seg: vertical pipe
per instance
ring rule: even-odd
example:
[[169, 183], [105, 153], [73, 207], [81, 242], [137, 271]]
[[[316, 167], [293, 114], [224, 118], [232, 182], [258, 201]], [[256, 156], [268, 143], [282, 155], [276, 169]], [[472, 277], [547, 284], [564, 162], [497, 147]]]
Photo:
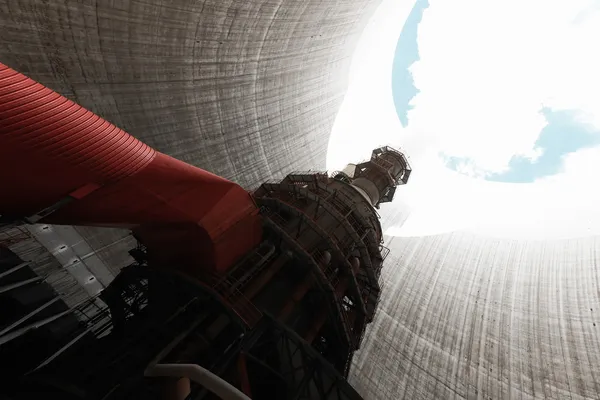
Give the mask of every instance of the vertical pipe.
[[328, 311], [325, 306], [323, 309], [315, 319], [313, 323], [307, 332], [304, 336], [304, 338], [308, 343], [312, 343], [321, 329], [325, 323], [327, 319]]
[[166, 378], [164, 383], [163, 392], [163, 396], [164, 400], [185, 400], [189, 395], [191, 391], [191, 386], [189, 378]]
[[247, 288], [244, 292], [245, 298], [251, 299], [259, 293], [262, 289], [273, 277], [285, 264], [288, 260], [286, 255], [282, 254], [272, 262], [272, 264], [265, 268], [265, 270], [255, 279], [250, 283], [249, 283]]
[[296, 290], [292, 294], [277, 317], [281, 320], [284, 320], [289, 317], [290, 314], [293, 310], [295, 305], [300, 302], [311, 286], [312, 280], [312, 275], [310, 271], [308, 271], [304, 279], [296, 286]]
[[251, 389], [248, 372], [246, 354], [241, 351], [238, 360], [238, 370], [240, 378], [241, 387], [243, 392], [250, 397], [251, 395]]

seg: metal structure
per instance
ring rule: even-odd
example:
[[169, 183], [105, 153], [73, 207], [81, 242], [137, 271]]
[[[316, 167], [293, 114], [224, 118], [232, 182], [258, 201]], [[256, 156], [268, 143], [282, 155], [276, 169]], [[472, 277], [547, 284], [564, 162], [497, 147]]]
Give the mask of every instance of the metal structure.
[[[47, 353], [33, 364], [11, 372], [15, 381], [21, 380], [26, 386], [17, 385], [11, 395], [17, 398], [35, 398], [41, 392], [69, 399], [122, 398], [159, 398], [165, 389], [164, 380], [143, 378], [162, 374], [160, 370], [150, 373], [158, 365], [201, 365], [253, 399], [328, 399], [361, 399], [344, 377], [328, 363], [316, 349], [275, 318], [265, 313], [251, 329], [214, 291], [200, 283], [171, 272], [152, 269], [146, 265], [135, 264], [125, 269], [103, 294], [101, 306], [88, 302], [68, 311], [72, 325], [61, 324], [54, 341], [46, 341]], [[21, 336], [20, 357], [13, 355], [21, 361], [33, 361], [24, 347], [41, 343], [42, 333]], [[188, 398], [214, 398], [206, 387], [191, 382]], [[4, 345], [1, 349], [18, 349]], [[23, 368], [27, 375], [22, 379]], [[53, 329], [59, 328], [55, 321]]]
[[[15, 275], [13, 281], [3, 286], [2, 293], [7, 293], [16, 299], [41, 299], [27, 309], [12, 307], [15, 315], [6, 315], [0, 340], [0, 355], [21, 361], [18, 368], [12, 368], [13, 396], [24, 399], [33, 398], [41, 391], [69, 398], [106, 398], [159, 397], [164, 390], [163, 381], [144, 378], [144, 371], [156, 364], [196, 364], [204, 367], [255, 399], [285, 398], [304, 399], [361, 399], [345, 379], [351, 355], [362, 339], [356, 335], [342, 344], [336, 333], [341, 330], [348, 334], [353, 327], [347, 324], [357, 316], [348, 317], [348, 297], [340, 298], [348, 278], [323, 280], [321, 267], [330, 269], [337, 263], [325, 250], [317, 267], [297, 245], [301, 240], [284, 238], [285, 232], [271, 226], [271, 213], [263, 208], [267, 227], [264, 242], [222, 277], [208, 273], [200, 279], [190, 277], [173, 270], [158, 269], [148, 265], [148, 254], [144, 245], [130, 251], [138, 262], [124, 269], [99, 297], [68, 308], [58, 294], [30, 270], [27, 276], [15, 276], [29, 265], [4, 247], [0, 264], [5, 270], [0, 278]], [[211, 398], [205, 387], [192, 384], [188, 394], [192, 398]], [[300, 281], [294, 292], [282, 292], [282, 284], [292, 285]], [[324, 306], [328, 323], [320, 316], [315, 318], [314, 311]], [[45, 290], [45, 297], [32, 295], [32, 290]], [[0, 297], [3, 308], [9, 305], [9, 297]], [[327, 290], [322, 287], [332, 285], [338, 290]], [[360, 316], [364, 332], [364, 310]], [[298, 274], [304, 274], [305, 279], [297, 281]]]
[[392, 202], [397, 185], [402, 185], [407, 183], [412, 171], [407, 159], [404, 154], [388, 146], [385, 146], [374, 150], [370, 160], [361, 163], [357, 165], [353, 164], [349, 164], [344, 170], [335, 172], [334, 176], [343, 181], [350, 183], [361, 192], [366, 199], [377, 209], [381, 203]]
[[[291, 171], [305, 169], [324, 170], [331, 130], [346, 92], [353, 51], [379, 0], [324, 1], [320, 0], [192, 0], [76, 1], [0, 0], [0, 61], [53, 89], [117, 125], [158, 151], [253, 189], [269, 179], [281, 180]], [[600, 387], [600, 319], [599, 236], [547, 241], [489, 238], [464, 231], [426, 237], [386, 237], [386, 244], [391, 250], [378, 282], [385, 284], [376, 315], [354, 357], [348, 380], [366, 400], [406, 399], [421, 400], [472, 399], [599, 399]], [[109, 273], [103, 280], [102, 263], [114, 275], [132, 262], [127, 251], [136, 245], [128, 229], [54, 226], [34, 225], [0, 230], [0, 240], [23, 260], [31, 261], [28, 267], [50, 285], [66, 304], [73, 307], [110, 283]], [[381, 207], [382, 226], [399, 227], [409, 213], [400, 200]], [[385, 1], [399, 6], [398, 25], [413, 5], [411, 1]], [[381, 124], [364, 125], [363, 134], [370, 135]], [[450, 189], [445, 196], [430, 201], [444, 203], [454, 195]], [[7, 171], [16, 172], [18, 168], [9, 164]], [[572, 195], [567, 184], [564, 195]], [[1, 186], [0, 196], [8, 192]]]
[[[50, 223], [130, 227], [140, 245], [129, 253], [136, 262], [124, 269], [99, 295], [70, 306], [41, 276], [25, 268], [29, 265], [8, 248], [20, 240], [18, 234], [7, 238], [0, 271], [0, 279], [7, 278], [0, 288], [0, 306], [14, 310], [1, 324], [0, 350], [7, 357], [20, 357], [21, 364], [12, 371], [12, 397], [28, 399], [41, 391], [85, 399], [154, 398], [165, 390], [169, 398], [193, 398], [280, 399], [360, 399], [346, 380], [354, 353], [360, 346], [367, 324], [373, 320], [381, 291], [379, 279], [387, 252], [375, 206], [392, 200], [396, 186], [407, 182], [411, 169], [402, 153], [388, 147], [376, 149], [371, 160], [357, 165], [355, 174], [329, 177], [326, 173], [298, 171], [277, 182], [265, 183], [251, 194], [229, 181], [161, 154], [96, 115], [0, 63], [0, 175], [7, 191], [0, 200], [6, 230], [23, 223]], [[30, 172], [21, 178], [11, 174], [8, 165]], [[180, 378], [175, 384], [156, 377]], [[43, 342], [44, 351], [34, 350]]]

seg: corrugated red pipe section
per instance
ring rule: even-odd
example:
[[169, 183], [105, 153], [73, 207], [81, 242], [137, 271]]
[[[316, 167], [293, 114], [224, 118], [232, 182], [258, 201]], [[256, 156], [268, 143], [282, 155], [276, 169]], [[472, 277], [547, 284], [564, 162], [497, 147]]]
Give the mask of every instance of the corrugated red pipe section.
[[2, 174], [3, 182], [14, 182], [20, 193], [2, 191], [2, 206], [10, 205], [23, 212], [34, 211], [54, 202], [79, 187], [89, 183], [101, 185], [124, 178], [142, 170], [153, 160], [156, 152], [150, 147], [100, 117], [42, 85], [0, 63], [0, 155], [3, 168]]
[[160, 153], [86, 109], [0, 63], [0, 209], [0, 213], [22, 217], [30, 216], [71, 196], [77, 199], [62, 206], [42, 221], [51, 223], [81, 225], [130, 227], [144, 240], [157, 263], [176, 265], [192, 276], [198, 268], [224, 269], [260, 242], [262, 231], [256, 205], [250, 195], [239, 186], [225, 179]]

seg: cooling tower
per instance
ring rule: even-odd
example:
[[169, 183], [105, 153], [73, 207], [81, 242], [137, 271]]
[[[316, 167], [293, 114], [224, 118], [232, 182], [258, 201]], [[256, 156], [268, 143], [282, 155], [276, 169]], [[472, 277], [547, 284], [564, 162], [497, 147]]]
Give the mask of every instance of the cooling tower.
[[366, 399], [461, 399], [465, 398], [496, 399], [597, 399], [599, 394], [600, 352], [598, 309], [600, 305], [597, 261], [600, 242], [597, 237], [554, 241], [530, 241], [487, 238], [463, 232], [420, 238], [389, 238], [390, 258], [384, 269], [386, 279], [379, 313], [355, 361], [351, 382]]
[[349, 0], [336, 2], [279, 0], [263, 2], [247, 1], [203, 1], [181, 0], [49, 2], [32, 1], [4, 2], [0, 18], [3, 28], [0, 56], [2, 62], [98, 114], [160, 151], [250, 187], [258, 185], [265, 179], [293, 170], [307, 168], [322, 169], [332, 124], [345, 93], [347, 71], [354, 46], [377, 1]]
[[[197, 0], [66, 1], [2, 0], [0, 4], [0, 61], [68, 97], [164, 153], [228, 178], [251, 190], [264, 180], [282, 177], [293, 170], [323, 170], [332, 124], [345, 94], [350, 57], [361, 32], [378, 4], [378, 0], [275, 0], [271, 1]], [[386, 241], [391, 252], [383, 269], [385, 284], [379, 309], [350, 370], [350, 381], [366, 399], [598, 399], [600, 395], [600, 284], [596, 263], [600, 242], [597, 237], [557, 241], [522, 241], [490, 238], [459, 232], [422, 238], [388, 237]], [[127, 231], [112, 229], [53, 227], [104, 285], [128, 262], [126, 254], [135, 244]], [[396, 203], [382, 207], [383, 226], [392, 226], [406, 216]], [[40, 226], [30, 230], [49, 251], [56, 243], [56, 237], [43, 236]], [[70, 259], [61, 252], [53, 253], [59, 264], [68, 265]]]
[[[324, 170], [329, 135], [347, 86], [347, 74], [353, 50], [361, 32], [379, 1], [351, 0], [337, 2], [280, 0], [263, 2], [245, 1], [201, 1], [183, 0], [47, 2], [33, 0], [16, 3], [2, 0], [0, 4], [0, 61], [103, 117], [161, 152], [234, 181], [251, 190], [267, 179], [282, 178], [290, 172], [302, 170]], [[125, 230], [59, 227], [66, 246], [76, 249], [77, 257], [88, 260], [88, 270], [105, 285], [132, 260], [122, 256], [135, 244]], [[55, 247], [58, 240], [34, 232], [49, 247]], [[63, 257], [62, 265], [72, 263], [72, 257]]]

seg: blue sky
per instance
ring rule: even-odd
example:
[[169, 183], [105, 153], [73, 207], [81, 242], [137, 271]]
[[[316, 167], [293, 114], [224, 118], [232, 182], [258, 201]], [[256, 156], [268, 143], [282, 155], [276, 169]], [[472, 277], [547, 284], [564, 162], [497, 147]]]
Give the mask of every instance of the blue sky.
[[[561, 2], [509, 0], [482, 2], [478, 0], [421, 1], [413, 11], [414, 1], [383, 0], [360, 39], [352, 61], [348, 90], [334, 124], [327, 154], [327, 165], [330, 170], [342, 168], [349, 162], [369, 155], [367, 150], [385, 143], [400, 147], [410, 158], [414, 172], [408, 185], [403, 186], [397, 197], [401, 203], [388, 205], [392, 212], [409, 210], [410, 215], [406, 223], [385, 230], [388, 235], [413, 236], [431, 235], [463, 229], [480, 234], [518, 239], [563, 238], [600, 234], [600, 188], [592, 184], [600, 167], [600, 146], [594, 138], [600, 132], [600, 60], [595, 51], [600, 31], [600, 10], [588, 12], [590, 0], [576, 0]], [[445, 163], [444, 154], [470, 162], [476, 167], [460, 166], [457, 174]], [[532, 183], [500, 184], [492, 180], [525, 182], [536, 180]], [[536, 161], [515, 157], [516, 153], [533, 157]], [[481, 171], [487, 173], [488, 180], [477, 178]], [[583, 120], [588, 132], [577, 122]], [[551, 175], [548, 179], [534, 179]]]
[[428, 0], [417, 0], [414, 7], [406, 21], [398, 41], [394, 58], [392, 73], [392, 92], [397, 113], [403, 127], [408, 126], [407, 113], [411, 109], [409, 102], [418, 92], [414, 85], [412, 76], [408, 69], [415, 62], [419, 60], [417, 41], [417, 28], [422, 18], [423, 12], [429, 5]]
[[[535, 144], [535, 149], [541, 149], [542, 154], [536, 161], [523, 157], [516, 156], [511, 159], [508, 171], [489, 175], [485, 179], [491, 181], [521, 183], [528, 183], [547, 176], [551, 176], [561, 172], [564, 155], [578, 150], [595, 146], [600, 143], [600, 138], [595, 131], [588, 129], [577, 121], [573, 113], [566, 111], [553, 111], [549, 109], [542, 109], [542, 113], [548, 122], [547, 126], [542, 130], [538, 139]], [[447, 157], [447, 166], [455, 170], [460, 163], [469, 160], [455, 157]]]
[[[542, 130], [533, 148], [542, 152], [536, 160], [514, 155], [510, 161], [508, 171], [488, 174], [485, 179], [491, 181], [521, 183], [528, 183], [544, 177], [551, 176], [561, 171], [563, 159], [565, 155], [581, 149], [596, 146], [600, 144], [598, 132], [578, 123], [573, 113], [568, 111], [554, 111], [549, 108], [544, 108], [540, 111], [548, 123]], [[409, 124], [407, 113], [412, 109], [410, 102], [419, 92], [414, 83], [409, 67], [419, 60], [417, 37], [417, 31], [425, 10], [429, 5], [428, 0], [418, 0], [407, 19], [397, 44], [392, 71], [392, 90], [395, 108], [401, 123], [406, 128]], [[448, 168], [456, 170], [460, 165], [473, 162], [468, 158], [463, 158], [450, 155], [442, 154]], [[511, 114], [503, 117], [510, 120]]]

